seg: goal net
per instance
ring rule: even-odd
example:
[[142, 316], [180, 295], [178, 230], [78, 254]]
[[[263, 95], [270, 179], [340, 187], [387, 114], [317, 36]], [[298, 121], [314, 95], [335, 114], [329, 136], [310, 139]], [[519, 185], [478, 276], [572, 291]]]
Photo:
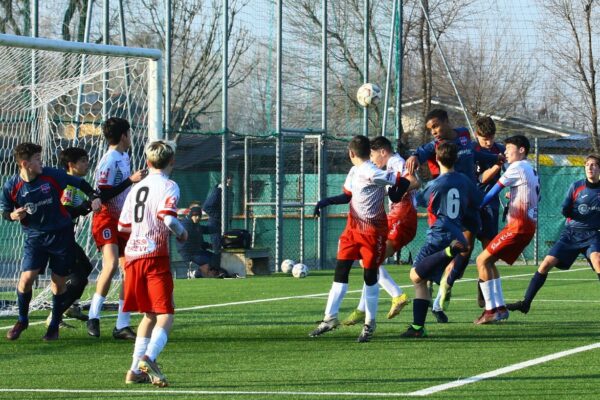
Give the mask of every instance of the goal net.
[[[143, 166], [143, 149], [147, 140], [162, 137], [161, 96], [161, 51], [151, 49], [141, 49], [4, 35], [0, 35], [0, 174], [3, 182], [18, 171], [11, 152], [18, 143], [28, 141], [40, 144], [43, 148], [42, 158], [45, 166], [58, 167], [58, 156], [62, 149], [73, 146], [84, 148], [90, 156], [90, 171], [86, 179], [92, 184], [95, 167], [107, 147], [101, 132], [101, 124], [108, 117], [120, 117], [128, 119], [131, 125], [132, 146], [130, 151], [133, 171]], [[24, 237], [20, 224], [1, 221], [0, 226], [0, 315], [16, 314], [15, 289], [19, 277]], [[83, 296], [82, 301], [90, 299], [94, 289], [94, 283], [101, 267], [101, 259], [90, 233], [91, 215], [79, 222], [76, 235], [77, 242], [85, 249], [94, 266], [87, 292]], [[50, 270], [40, 276], [35, 288], [31, 309], [41, 309], [48, 305], [51, 297], [49, 286]], [[115, 298], [120, 285], [114, 282], [108, 298]]]

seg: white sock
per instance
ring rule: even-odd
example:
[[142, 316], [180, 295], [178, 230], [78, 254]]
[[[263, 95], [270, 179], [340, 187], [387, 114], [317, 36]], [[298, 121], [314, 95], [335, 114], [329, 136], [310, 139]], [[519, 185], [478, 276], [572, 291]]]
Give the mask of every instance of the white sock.
[[379, 284], [375, 284], [371, 286], [365, 286], [364, 290], [365, 294], [366, 302], [366, 310], [365, 323], [373, 327], [375, 322], [378, 304], [379, 294]]
[[440, 303], [440, 296], [441, 296], [439, 291], [438, 289], [437, 295], [433, 303], [432, 310], [435, 311], [442, 311], [442, 309]]
[[330, 290], [326, 307], [325, 312], [325, 320], [337, 317], [341, 303], [347, 291], [348, 285], [349, 284], [345, 283], [333, 282]]
[[502, 286], [500, 277], [496, 279], [492, 280], [494, 287], [494, 291], [495, 303], [496, 301], [495, 307], [503, 307], [506, 305], [504, 300]]
[[138, 374], [141, 372], [138, 367], [139, 361], [141, 357], [145, 354], [147, 348], [150, 341], [150, 338], [143, 337], [137, 336], [135, 342], [133, 354], [133, 358], [130, 370]]
[[357, 310], [364, 312], [365, 312], [365, 289], [366, 285], [364, 283], [363, 286], [361, 293], [361, 297], [359, 303], [357, 307]]
[[151, 337], [146, 350], [145, 354], [150, 360], [155, 361], [164, 348], [166, 344], [168, 339], [168, 335], [166, 330], [160, 327], [154, 327]]
[[130, 313], [128, 312], [123, 312], [123, 305], [124, 301], [123, 300], [119, 300], [119, 304], [118, 313], [116, 324], [116, 329], [122, 329], [126, 327], [130, 326]]
[[384, 267], [380, 266], [379, 269], [378, 283], [392, 298], [400, 296], [403, 292], [402, 290], [396, 283]]
[[92, 298], [91, 304], [90, 305], [89, 314], [88, 314], [90, 319], [99, 319], [100, 317], [100, 313], [105, 300], [105, 297], [95, 293]]
[[479, 283], [483, 296], [485, 300], [485, 310], [492, 310], [494, 306], [493, 305], [494, 302], [493, 297], [493, 290], [492, 286], [493, 284], [491, 280], [489, 281], [484, 281]]

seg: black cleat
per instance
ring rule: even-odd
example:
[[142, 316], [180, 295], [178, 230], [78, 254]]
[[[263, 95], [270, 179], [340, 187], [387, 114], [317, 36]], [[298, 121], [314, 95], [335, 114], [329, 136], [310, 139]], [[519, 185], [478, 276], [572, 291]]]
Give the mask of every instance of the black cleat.
[[46, 334], [41, 338], [46, 342], [58, 340], [59, 336], [59, 328], [57, 327], [54, 328], [48, 327]]
[[530, 309], [530, 305], [526, 303], [523, 301], [516, 301], [518, 302], [506, 304], [506, 308], [510, 311], [519, 311], [525, 314], [527, 314], [528, 313]]
[[371, 325], [365, 324], [358, 338], [357, 337], [357, 342], [361, 343], [365, 343], [370, 341], [373, 335], [375, 328], [374, 322], [373, 325]]
[[405, 332], [400, 335], [400, 337], [405, 338], [423, 338], [427, 337], [427, 333], [424, 328], [425, 327], [418, 328], [420, 329], [415, 329], [413, 325], [411, 324]]
[[448, 318], [444, 311], [439, 310], [441, 311], [432, 310], [432, 312], [436, 319], [438, 323], [448, 323]]
[[89, 336], [96, 337], [100, 337], [100, 322], [98, 318], [91, 318], [93, 319], [88, 319], [87, 324], [87, 331]]
[[134, 340], [136, 339], [136, 335], [134, 331], [129, 326], [120, 329], [114, 328], [112, 334], [113, 338], [117, 339], [128, 340]]

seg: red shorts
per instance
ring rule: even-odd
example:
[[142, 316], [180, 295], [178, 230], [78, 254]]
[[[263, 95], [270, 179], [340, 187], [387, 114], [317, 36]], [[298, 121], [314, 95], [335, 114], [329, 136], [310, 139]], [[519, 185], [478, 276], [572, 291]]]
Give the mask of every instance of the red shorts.
[[417, 229], [417, 213], [415, 207], [409, 207], [402, 214], [390, 213], [387, 218], [389, 231], [387, 239], [393, 246], [395, 253], [403, 247], [412, 241], [416, 235]]
[[337, 259], [342, 260], [357, 260], [362, 259], [364, 269], [378, 268], [385, 259], [386, 239], [386, 234], [366, 234], [346, 228], [340, 237], [338, 245]]
[[518, 232], [507, 226], [495, 236], [485, 249], [492, 255], [502, 260], [511, 265], [516, 261], [519, 256], [528, 245], [534, 236], [535, 231], [523, 232]]
[[173, 288], [174, 288], [173, 280], [170, 269], [169, 256], [161, 257], [141, 258], [125, 262], [124, 297], [123, 311], [127, 312], [136, 311], [143, 313], [170, 314], [174, 314]]
[[129, 235], [129, 233], [121, 232], [118, 231], [118, 220], [105, 213], [97, 213], [93, 215], [92, 224], [92, 234], [95, 242], [98, 249], [100, 249], [106, 244], [114, 244], [118, 246], [119, 256], [123, 256]]

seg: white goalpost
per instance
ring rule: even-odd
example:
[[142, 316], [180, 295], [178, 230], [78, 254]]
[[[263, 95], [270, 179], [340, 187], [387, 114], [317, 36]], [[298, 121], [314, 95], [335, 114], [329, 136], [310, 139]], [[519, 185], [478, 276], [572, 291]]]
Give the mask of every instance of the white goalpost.
[[[143, 167], [143, 148], [147, 141], [162, 138], [162, 54], [160, 50], [85, 43], [0, 34], [0, 176], [3, 182], [18, 171], [11, 152], [18, 143], [28, 141], [42, 145], [44, 165], [58, 167], [58, 154], [62, 149], [73, 146], [84, 148], [90, 156], [90, 172], [86, 179], [93, 185], [93, 170], [107, 147], [101, 132], [101, 123], [109, 117], [120, 117], [128, 119], [131, 125], [132, 145], [131, 149], [132, 171]], [[23, 242], [23, 234], [19, 223], [1, 221], [0, 226], [0, 315], [15, 314], [15, 288], [19, 276]], [[90, 278], [90, 285], [82, 300], [89, 300], [93, 291], [94, 282], [101, 266], [101, 259], [90, 233], [91, 216], [79, 222], [76, 237], [78, 242], [86, 251], [95, 268]], [[49, 275], [41, 275], [31, 305], [31, 310], [43, 308], [50, 298], [48, 289]], [[116, 298], [117, 285], [113, 285], [111, 298]]]

